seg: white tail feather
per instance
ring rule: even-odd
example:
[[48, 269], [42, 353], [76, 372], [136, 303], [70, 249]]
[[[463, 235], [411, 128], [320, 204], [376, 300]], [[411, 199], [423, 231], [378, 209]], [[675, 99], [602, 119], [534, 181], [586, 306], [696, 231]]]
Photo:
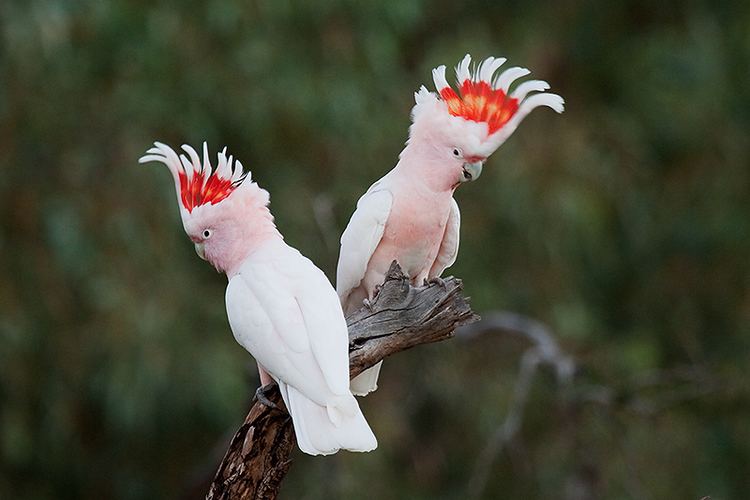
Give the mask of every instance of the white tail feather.
[[377, 441], [353, 396], [343, 397], [340, 405], [321, 406], [309, 399], [294, 388], [282, 382], [279, 382], [281, 393], [292, 419], [299, 448], [305, 453], [312, 455], [329, 455], [335, 453], [341, 449], [358, 452], [365, 452], [374, 450], [377, 446]]
[[351, 380], [350, 387], [353, 394], [357, 396], [364, 396], [378, 389], [377, 383], [382, 363], [382, 361], [367, 369]]

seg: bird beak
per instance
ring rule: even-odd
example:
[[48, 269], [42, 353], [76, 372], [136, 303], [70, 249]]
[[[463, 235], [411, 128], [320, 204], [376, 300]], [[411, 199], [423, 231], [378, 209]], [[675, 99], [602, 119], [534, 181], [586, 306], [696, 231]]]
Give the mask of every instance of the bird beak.
[[464, 163], [463, 168], [463, 175], [460, 182], [465, 182], [475, 180], [479, 178], [481, 174], [483, 166], [483, 161], [477, 161], [479, 162]]
[[206, 260], [204, 249], [204, 244], [202, 243], [195, 243], [195, 250], [197, 254], [202, 260]]

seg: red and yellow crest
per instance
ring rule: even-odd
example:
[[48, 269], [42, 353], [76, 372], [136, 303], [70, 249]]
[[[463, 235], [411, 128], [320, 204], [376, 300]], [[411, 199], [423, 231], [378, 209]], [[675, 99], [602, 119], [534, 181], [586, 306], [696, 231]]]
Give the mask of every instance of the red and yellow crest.
[[203, 143], [203, 163], [197, 153], [190, 145], [182, 145], [183, 149], [187, 155], [183, 154], [178, 155], [173, 149], [162, 143], [156, 142], [138, 162], [142, 163], [156, 161], [165, 163], [173, 175], [179, 200], [183, 208], [190, 214], [195, 207], [207, 204], [216, 204], [227, 198], [245, 179], [248, 173], [244, 172], [243, 166], [239, 160], [235, 161], [232, 156], [226, 157], [226, 148], [218, 154], [218, 164], [213, 170], [209, 158], [207, 144]]
[[[440, 98], [446, 103], [448, 111], [451, 115], [475, 122], [487, 123], [489, 136], [500, 130], [517, 115], [526, 97], [532, 92], [542, 92], [550, 88], [546, 82], [539, 80], [530, 80], [517, 85], [511, 93], [509, 89], [512, 83], [518, 79], [531, 74], [527, 68], [512, 67], [494, 76], [495, 72], [505, 63], [506, 59], [489, 57], [472, 70], [471, 65], [471, 57], [467, 54], [456, 68], [458, 92], [448, 84], [445, 75], [446, 66], [439, 66], [433, 70], [433, 78]], [[544, 99], [533, 99], [526, 108], [530, 110], [532, 106], [546, 105], [561, 113], [563, 102], [561, 98], [554, 94], [544, 94]], [[527, 109], [521, 109], [523, 115], [527, 113]], [[523, 116], [517, 116], [518, 120]]]

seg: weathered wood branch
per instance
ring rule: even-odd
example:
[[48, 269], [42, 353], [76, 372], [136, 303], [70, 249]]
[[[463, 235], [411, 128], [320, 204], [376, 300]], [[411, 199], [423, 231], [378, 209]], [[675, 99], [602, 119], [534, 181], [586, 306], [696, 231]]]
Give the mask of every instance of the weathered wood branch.
[[[475, 322], [479, 319], [461, 293], [462, 284], [459, 279], [450, 277], [442, 282], [412, 288], [398, 265], [393, 262], [381, 289], [369, 308], [363, 308], [347, 318], [350, 341], [350, 373], [351, 378], [388, 356], [421, 344], [444, 340], [451, 337], [457, 327]], [[207, 499], [262, 499], [275, 498], [291, 463], [290, 455], [296, 443], [292, 424], [276, 385], [264, 387], [263, 395], [278, 407], [273, 409], [255, 400], [244, 422], [234, 436], [211, 485]]]

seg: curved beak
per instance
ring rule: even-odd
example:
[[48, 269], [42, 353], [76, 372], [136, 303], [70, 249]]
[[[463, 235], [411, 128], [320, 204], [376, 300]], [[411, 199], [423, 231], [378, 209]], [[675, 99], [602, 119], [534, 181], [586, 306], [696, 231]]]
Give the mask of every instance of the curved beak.
[[481, 174], [483, 166], [483, 161], [477, 161], [479, 162], [464, 163], [463, 168], [463, 174], [461, 182], [465, 182], [475, 180], [479, 178]]
[[204, 249], [204, 244], [202, 243], [195, 243], [195, 250], [197, 254], [201, 259], [206, 260]]

